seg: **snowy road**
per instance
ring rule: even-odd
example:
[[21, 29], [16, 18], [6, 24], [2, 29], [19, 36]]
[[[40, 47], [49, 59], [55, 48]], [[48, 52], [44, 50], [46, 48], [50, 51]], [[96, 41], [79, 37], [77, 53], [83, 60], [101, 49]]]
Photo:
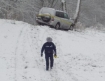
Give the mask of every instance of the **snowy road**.
[[[57, 30], [44, 26], [34, 26], [27, 24], [23, 22], [17, 22], [14, 24], [10, 22], [12, 21], [0, 20], [0, 80], [5, 81], [104, 81], [105, 79], [105, 49], [104, 51], [105, 45], [105, 34], [104, 32], [100, 32], [93, 30], [88, 29], [83, 32], [68, 31], [68, 32]], [[54, 66], [53, 70], [49, 71], [46, 71], [45, 68], [45, 61], [44, 56], [42, 57], [40, 57], [40, 51], [41, 47], [46, 40], [46, 36], [47, 38], [49, 36], [53, 38], [53, 42], [56, 44], [57, 48], [57, 52], [58, 58], [54, 59]]]

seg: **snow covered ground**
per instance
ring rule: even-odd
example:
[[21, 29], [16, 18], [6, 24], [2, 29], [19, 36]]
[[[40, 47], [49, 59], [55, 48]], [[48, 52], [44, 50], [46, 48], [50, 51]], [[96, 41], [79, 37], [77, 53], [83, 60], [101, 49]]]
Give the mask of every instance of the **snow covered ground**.
[[[103, 32], [88, 29], [83, 32], [70, 31], [66, 31], [56, 30], [52, 28], [50, 28], [46, 26], [33, 26], [23, 22], [15, 22], [8, 20], [0, 20], [0, 80], [3, 81], [105, 81], [105, 33]], [[42, 46], [45, 41], [46, 43], [46, 37], [48, 37], [48, 36], [52, 37], [53, 41], [56, 45], [58, 58], [54, 58], [54, 68], [50, 71], [46, 71], [45, 68], [45, 62], [44, 55], [42, 58], [40, 55], [40, 51]]]

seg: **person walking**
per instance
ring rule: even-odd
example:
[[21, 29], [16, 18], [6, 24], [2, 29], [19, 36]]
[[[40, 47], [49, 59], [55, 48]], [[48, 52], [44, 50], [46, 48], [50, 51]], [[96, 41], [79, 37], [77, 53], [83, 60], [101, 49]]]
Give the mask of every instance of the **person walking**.
[[53, 57], [53, 53], [55, 58], [56, 56], [57, 58], [56, 51], [56, 47], [54, 43], [52, 42], [52, 38], [51, 37], [47, 37], [46, 40], [47, 42], [44, 43], [41, 50], [41, 58], [43, 55], [43, 51], [45, 54], [46, 66], [46, 70], [49, 70], [49, 59], [50, 61], [50, 69], [54, 68], [53, 67], [54, 60]]

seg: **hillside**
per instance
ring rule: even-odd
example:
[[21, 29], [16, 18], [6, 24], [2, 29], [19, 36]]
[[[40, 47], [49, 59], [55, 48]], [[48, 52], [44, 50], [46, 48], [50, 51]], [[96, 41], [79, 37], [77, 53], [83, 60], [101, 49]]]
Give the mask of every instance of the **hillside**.
[[[35, 26], [22, 22], [6, 20], [0, 20], [0, 80], [5, 81], [104, 81], [105, 79], [105, 49], [104, 51], [105, 45], [105, 32], [103, 32], [91, 29], [88, 29], [83, 32], [70, 31], [66, 31], [56, 30], [52, 28], [50, 28], [46, 26]], [[56, 45], [57, 49], [57, 56], [59, 57], [54, 59], [54, 68], [50, 71], [46, 71], [45, 68], [45, 58], [40, 56], [40, 51], [42, 46], [45, 41], [46, 43], [46, 37], [48, 37], [48, 36], [52, 37], [53, 41]]]

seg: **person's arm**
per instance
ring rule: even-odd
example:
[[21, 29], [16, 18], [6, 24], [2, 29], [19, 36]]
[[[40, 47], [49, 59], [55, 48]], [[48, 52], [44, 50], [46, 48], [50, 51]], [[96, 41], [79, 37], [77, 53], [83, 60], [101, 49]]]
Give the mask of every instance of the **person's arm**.
[[56, 54], [56, 47], [53, 43], [54, 48], [55, 56]]
[[45, 43], [42, 47], [41, 52], [41, 56], [43, 56], [43, 52], [45, 48]]

